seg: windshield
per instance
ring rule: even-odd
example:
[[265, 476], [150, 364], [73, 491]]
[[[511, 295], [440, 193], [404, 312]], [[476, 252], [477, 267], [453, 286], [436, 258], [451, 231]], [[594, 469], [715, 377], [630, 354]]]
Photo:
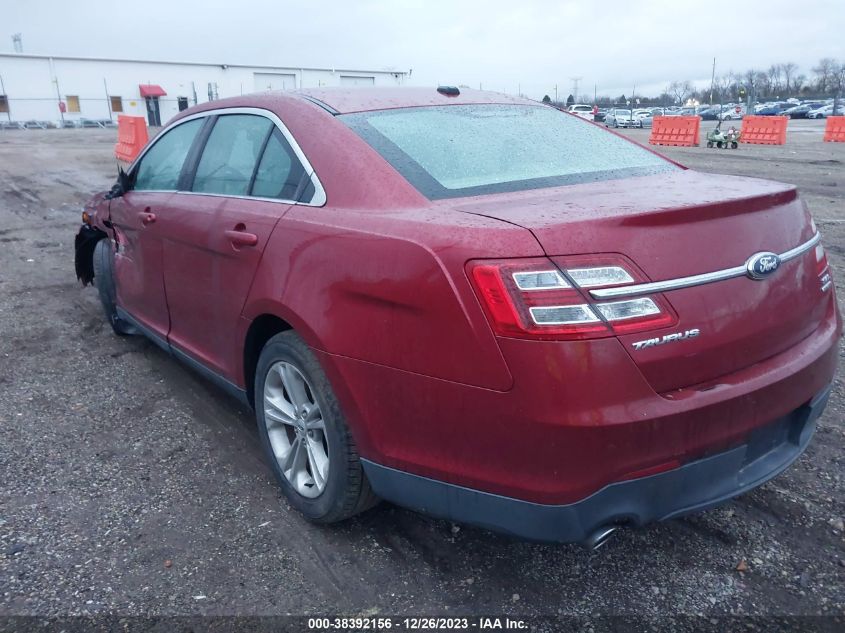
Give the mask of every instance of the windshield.
[[393, 109], [343, 115], [339, 117], [377, 151], [423, 194], [433, 199], [532, 189], [666, 172], [679, 169], [654, 153], [585, 121], [545, 106], [484, 104]]

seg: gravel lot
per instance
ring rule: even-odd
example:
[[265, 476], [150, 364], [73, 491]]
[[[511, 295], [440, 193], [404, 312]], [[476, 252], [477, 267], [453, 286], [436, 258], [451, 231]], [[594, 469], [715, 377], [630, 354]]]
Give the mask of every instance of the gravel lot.
[[[77, 283], [73, 269], [73, 242], [82, 201], [114, 180], [113, 130], [0, 131], [0, 510], [0, 615], [120, 614], [125, 615], [216, 614], [405, 614], [508, 613], [525, 615], [674, 614], [842, 614], [845, 609], [844, 387], [840, 379], [811, 448], [790, 470], [762, 488], [715, 510], [641, 531], [624, 531], [600, 551], [526, 543], [428, 518], [385, 504], [339, 527], [321, 528], [308, 524], [287, 506], [262, 459], [252, 415], [142, 338], [116, 338], [103, 320], [95, 291]], [[845, 144], [822, 143], [823, 122], [794, 121], [785, 147], [742, 146], [737, 151], [700, 148], [661, 148], [669, 156], [702, 171], [758, 176], [796, 183], [816, 216], [838, 281], [845, 280]], [[643, 142], [649, 131], [625, 132]]]

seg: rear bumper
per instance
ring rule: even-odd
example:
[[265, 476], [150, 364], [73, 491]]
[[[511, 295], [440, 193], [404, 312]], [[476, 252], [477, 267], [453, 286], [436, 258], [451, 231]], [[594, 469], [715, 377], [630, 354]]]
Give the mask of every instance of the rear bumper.
[[759, 486], [779, 474], [801, 455], [812, 437], [817, 419], [825, 408], [831, 389], [830, 385], [808, 402], [788, 414], [754, 431], [742, 445], [686, 464], [671, 471], [609, 485], [580, 501], [563, 505], [540, 504], [472, 489], [412, 474], [363, 460], [365, 472], [376, 494], [389, 501], [431, 515], [539, 541], [572, 542], [584, 541], [596, 529], [609, 524], [641, 525], [673, 518], [716, 505]]

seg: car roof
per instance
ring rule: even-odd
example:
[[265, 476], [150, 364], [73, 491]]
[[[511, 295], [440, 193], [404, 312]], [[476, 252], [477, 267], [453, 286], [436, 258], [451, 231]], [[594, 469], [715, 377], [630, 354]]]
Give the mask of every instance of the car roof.
[[356, 87], [350, 88], [333, 87], [325, 88], [304, 89], [293, 93], [315, 102], [338, 114], [410, 107], [471, 104], [511, 104], [540, 105], [536, 101], [495, 92], [460, 87], [458, 96], [448, 96], [440, 93], [436, 87]]

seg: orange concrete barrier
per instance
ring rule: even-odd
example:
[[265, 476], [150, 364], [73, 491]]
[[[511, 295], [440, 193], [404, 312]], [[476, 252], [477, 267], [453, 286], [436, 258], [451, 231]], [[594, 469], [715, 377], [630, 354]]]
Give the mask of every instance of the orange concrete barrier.
[[148, 141], [148, 136], [145, 117], [118, 115], [118, 140], [114, 152], [116, 157], [120, 160], [131, 163]]
[[740, 143], [774, 145], [785, 145], [787, 126], [790, 117], [784, 116], [768, 116], [746, 115], [742, 121]]
[[826, 120], [826, 126], [823, 140], [826, 142], [845, 142], [845, 116], [829, 116]]
[[653, 118], [651, 133], [649, 139], [649, 144], [656, 145], [681, 146], [698, 146], [700, 141], [700, 116], [658, 116]]

